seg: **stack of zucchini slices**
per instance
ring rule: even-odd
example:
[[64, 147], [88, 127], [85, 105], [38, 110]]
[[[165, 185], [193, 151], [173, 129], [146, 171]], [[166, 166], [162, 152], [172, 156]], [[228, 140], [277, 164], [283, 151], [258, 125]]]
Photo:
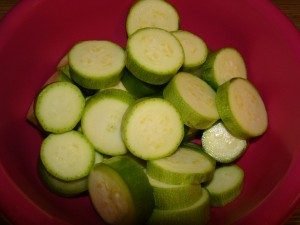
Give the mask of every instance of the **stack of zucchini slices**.
[[[142, 0], [136, 2], [130, 9], [126, 23], [128, 38], [125, 50], [117, 44], [107, 40], [88, 40], [76, 43], [58, 65], [57, 70], [38, 94], [27, 115], [27, 119], [41, 129], [46, 136], [41, 145], [39, 168], [42, 180], [49, 189], [62, 196], [75, 196], [87, 191], [96, 210], [105, 222], [112, 224], [188, 225], [206, 224], [209, 219], [210, 206], [219, 207], [232, 202], [242, 191], [244, 176], [242, 168], [235, 163], [247, 149], [248, 139], [262, 135], [266, 131], [268, 122], [265, 106], [257, 90], [247, 78], [247, 70], [242, 56], [235, 48], [227, 47], [214, 51], [209, 50], [203, 39], [191, 32], [179, 29], [179, 16], [177, 11], [168, 1]], [[201, 144], [191, 144], [195, 137]]]

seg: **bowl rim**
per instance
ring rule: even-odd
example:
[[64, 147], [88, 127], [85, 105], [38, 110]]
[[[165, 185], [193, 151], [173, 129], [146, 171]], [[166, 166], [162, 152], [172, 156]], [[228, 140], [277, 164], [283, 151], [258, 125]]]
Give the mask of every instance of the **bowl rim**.
[[[237, 221], [237, 224], [246, 224], [248, 218], [254, 214], [262, 221], [280, 222], [284, 222], [296, 207], [300, 197], [300, 181], [295, 186], [295, 175], [300, 173], [300, 163], [296, 162], [300, 160], [300, 151], [299, 151], [293, 158], [285, 175], [264, 200], [253, 210]], [[30, 219], [31, 224], [70, 224], [54, 217], [36, 204], [33, 200], [22, 191], [8, 174], [0, 162], [0, 200], [0, 211], [4, 217], [7, 217], [8, 221], [12, 221], [17, 224], [21, 224]], [[252, 6], [252, 8], [267, 16], [272, 17], [272, 19], [280, 31], [284, 32], [286, 36], [293, 46], [295, 46], [294, 53], [300, 60], [300, 33], [292, 22], [270, 1], [264, 0], [245, 0], [246, 3]], [[34, 5], [43, 3], [43, 1], [37, 0], [22, 0], [15, 6], [4, 16], [0, 22], [0, 34], [7, 34], [5, 35], [0, 35], [0, 49], [9, 39], [9, 34], [16, 29], [22, 22], [21, 18], [26, 18], [34, 8]], [[267, 216], [265, 212], [278, 212], [279, 209], [282, 213], [280, 215], [276, 213]], [[35, 215], [35, 218], [28, 218], [28, 211]], [[280, 198], [281, 204], [289, 207], [282, 207], [277, 203]], [[16, 211], [16, 207], [24, 209]], [[283, 197], [282, 193], [286, 193]]]

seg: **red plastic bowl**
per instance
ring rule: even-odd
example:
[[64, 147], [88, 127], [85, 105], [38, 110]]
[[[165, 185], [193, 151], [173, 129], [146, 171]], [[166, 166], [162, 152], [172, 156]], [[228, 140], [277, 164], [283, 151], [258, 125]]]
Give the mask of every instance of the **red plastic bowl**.
[[[45, 81], [55, 70], [56, 65], [60, 59], [75, 42], [88, 39], [108, 39], [124, 46], [126, 42], [125, 21], [127, 13], [132, 1], [128, 0], [117, 1], [109, 0], [23, 0], [7, 15], [0, 25], [1, 110], [0, 179], [0, 211], [14, 224], [90, 224], [104, 224], [93, 208], [87, 196], [70, 199], [61, 198], [49, 192], [41, 183], [37, 174], [37, 163], [41, 138], [39, 132], [26, 122], [25, 116], [31, 102]], [[300, 78], [300, 40], [298, 31], [270, 2], [263, 0], [232, 0], [228, 1], [208, 0], [176, 0], [172, 1], [179, 12], [181, 20], [181, 28], [195, 33], [201, 36], [212, 50], [227, 46], [235, 47], [241, 52], [247, 63], [249, 78], [259, 90], [265, 102], [269, 117], [269, 126], [267, 132], [261, 137], [252, 141], [248, 150], [238, 163], [245, 171], [245, 185], [242, 193], [236, 201], [223, 208], [213, 208], [211, 215], [211, 224], [282, 224], [294, 209], [299, 198], [300, 188], [300, 150], [299, 146], [300, 108], [299, 94]]]

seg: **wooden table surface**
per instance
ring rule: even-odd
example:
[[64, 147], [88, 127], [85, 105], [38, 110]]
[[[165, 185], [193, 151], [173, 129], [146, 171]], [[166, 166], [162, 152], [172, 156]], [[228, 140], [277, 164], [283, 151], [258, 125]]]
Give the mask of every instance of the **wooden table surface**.
[[[300, 0], [272, 0], [273, 3], [293, 22], [296, 27], [300, 30]], [[20, 0], [0, 0], [0, 20], [13, 6], [17, 4]], [[285, 225], [293, 225], [300, 224], [300, 205], [299, 207], [289, 220]], [[0, 224], [6, 224], [6, 222], [4, 222], [0, 211]]]

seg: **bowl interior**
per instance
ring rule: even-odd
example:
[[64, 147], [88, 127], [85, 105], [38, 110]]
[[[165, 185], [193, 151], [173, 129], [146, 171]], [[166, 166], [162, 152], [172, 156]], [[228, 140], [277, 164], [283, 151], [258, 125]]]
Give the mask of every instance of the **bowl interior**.
[[[20, 3], [1, 24], [0, 35], [1, 95], [2, 99], [1, 122], [1, 137], [0, 179], [6, 178], [5, 183], [0, 182], [5, 190], [2, 194], [3, 200], [0, 200], [0, 208], [12, 222], [20, 225], [24, 215], [20, 210], [16, 210], [7, 204], [22, 201], [31, 203], [28, 208], [38, 208], [39, 214], [45, 214], [49, 220], [42, 222], [47, 224], [54, 220], [62, 224], [104, 224], [93, 208], [87, 195], [69, 199], [58, 197], [47, 190], [41, 183], [37, 173], [37, 163], [42, 135], [26, 121], [25, 117], [29, 106], [42, 85], [55, 70], [57, 64], [71, 46], [80, 40], [97, 39], [111, 40], [125, 47], [126, 43], [125, 22], [127, 13], [132, 1], [126, 0], [121, 1], [97, 0], [81, 1], [55, 0], [27, 1]], [[298, 144], [296, 135], [300, 125], [300, 109], [297, 100], [298, 93], [300, 52], [299, 39], [294, 28], [270, 3], [263, 1], [247, 1], [232, 0], [231, 2], [214, 0], [208, 1], [174, 1], [172, 2], [180, 14], [181, 29], [193, 32], [203, 38], [212, 50], [229, 46], [237, 48], [243, 56], [247, 64], [248, 76], [261, 93], [267, 108], [269, 119], [268, 131], [261, 137], [250, 141], [250, 145], [246, 153], [238, 162], [245, 171], [245, 185], [242, 193], [236, 201], [223, 208], [212, 208], [211, 224], [219, 224], [240, 223], [245, 217], [253, 219], [259, 205], [267, 201], [267, 197], [280, 185], [289, 173], [294, 172], [291, 168], [300, 158], [297, 152]], [[276, 222], [283, 222], [295, 203], [290, 201], [288, 205], [281, 205], [288, 210], [277, 212]], [[29, 210], [27, 220], [37, 224]]]

